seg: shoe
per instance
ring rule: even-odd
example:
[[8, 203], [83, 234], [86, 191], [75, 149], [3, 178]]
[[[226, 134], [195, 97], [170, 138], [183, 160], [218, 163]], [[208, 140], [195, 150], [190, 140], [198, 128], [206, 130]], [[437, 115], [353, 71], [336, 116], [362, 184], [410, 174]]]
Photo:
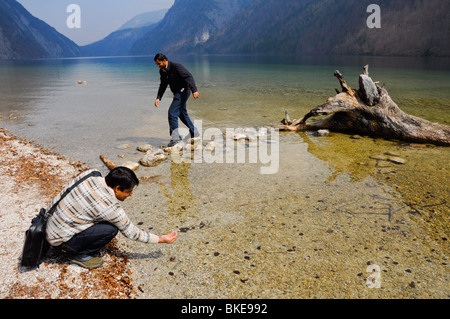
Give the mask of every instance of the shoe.
[[172, 147], [179, 143], [181, 141], [179, 140], [170, 140], [170, 141], [167, 146], [168, 147]]
[[84, 261], [78, 260], [76, 259], [72, 259], [71, 262], [72, 263], [76, 264], [84, 268], [94, 268], [92, 269], [98, 268], [103, 265], [103, 261], [101, 258], [97, 257], [92, 257], [91, 259]]

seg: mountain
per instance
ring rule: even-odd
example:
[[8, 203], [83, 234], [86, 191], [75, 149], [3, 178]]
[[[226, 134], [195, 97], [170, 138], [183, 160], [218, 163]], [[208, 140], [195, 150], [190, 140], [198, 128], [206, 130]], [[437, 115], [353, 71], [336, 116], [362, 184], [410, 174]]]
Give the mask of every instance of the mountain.
[[152, 55], [160, 51], [174, 53], [187, 53], [194, 52], [210, 39], [217, 31], [221, 30], [234, 15], [254, 0], [229, 0], [225, 1], [221, 0], [175, 0], [174, 4], [169, 10], [162, 21], [153, 29], [135, 43], [131, 50], [131, 54], [142, 55]]
[[153, 11], [137, 15], [128, 21], [117, 30], [120, 30], [131, 29], [144, 27], [157, 23], [163, 19], [168, 10], [169, 9], [163, 9], [161, 10]]
[[146, 34], [156, 26], [154, 24], [149, 26], [138, 28], [131, 28], [123, 30], [119, 30], [112, 33], [102, 40], [96, 42], [85, 46], [80, 47], [82, 56], [124, 56], [129, 55], [130, 50], [134, 43], [139, 39]]
[[204, 51], [213, 53], [272, 54], [327, 54], [356, 55], [437, 56], [450, 56], [449, 28], [450, 24], [450, 1], [434, 0], [376, 0], [381, 10], [381, 28], [369, 28], [366, 21], [373, 11], [367, 12], [367, 8], [373, 1], [367, 0], [255, 0], [247, 9], [240, 12], [230, 20], [228, 24], [204, 45]]
[[234, 0], [227, 1], [212, 0], [177, 0], [162, 21], [134, 44], [131, 51], [132, 54], [153, 54], [159, 51], [170, 54], [206, 53], [213, 54], [315, 54], [407, 56], [450, 56], [450, 1], [436, 0], [379, 0], [375, 2], [380, 8], [381, 28], [369, 28], [366, 21], [373, 12], [367, 12], [372, 0]]
[[17, 59], [40, 58], [49, 58], [72, 57], [80, 55], [79, 47], [72, 41], [61, 34], [44, 22], [31, 15], [21, 4], [14, 0], [0, 0], [0, 59]]
[[380, 7], [381, 28], [368, 28], [367, 19], [373, 12], [366, 12], [373, 0], [176, 0], [167, 13], [157, 12], [140, 15], [130, 20], [118, 30], [102, 40], [81, 48], [42, 21], [34, 17], [15, 0], [0, 0], [0, 59], [69, 57], [82, 55], [86, 56], [115, 55], [153, 55], [158, 52], [183, 54], [198, 53], [221, 54], [304, 54], [401, 56], [450, 56], [450, 1], [438, 0], [377, 0], [376, 4]]
[[129, 20], [116, 31], [101, 40], [85, 46], [81, 47], [82, 56], [124, 56], [129, 55], [131, 49], [135, 42], [145, 35], [151, 30], [155, 28], [157, 24], [164, 16], [169, 9], [160, 10], [141, 14]]

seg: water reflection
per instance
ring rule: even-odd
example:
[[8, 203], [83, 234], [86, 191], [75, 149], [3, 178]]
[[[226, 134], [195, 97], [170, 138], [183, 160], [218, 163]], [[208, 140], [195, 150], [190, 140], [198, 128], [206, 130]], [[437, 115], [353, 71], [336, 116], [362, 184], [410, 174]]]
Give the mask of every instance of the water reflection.
[[[446, 241], [450, 229], [448, 221], [450, 208], [448, 201], [450, 191], [449, 158], [450, 152], [449, 148], [430, 145], [421, 145], [411, 144], [399, 141], [365, 137], [356, 138], [350, 135], [338, 133], [332, 133], [328, 136], [319, 137], [313, 132], [302, 132], [298, 134], [308, 146], [308, 152], [328, 164], [331, 169], [331, 173], [326, 184], [331, 184], [343, 176], [347, 176], [353, 182], [364, 181], [368, 178], [373, 178], [381, 185], [389, 186], [389, 192], [403, 204], [394, 211], [402, 210], [409, 213], [414, 220], [422, 225], [432, 238], [448, 252]], [[394, 163], [384, 159], [391, 154], [404, 160], [404, 164]], [[394, 209], [385, 201], [387, 207], [390, 215]]]
[[186, 216], [186, 214], [191, 215], [195, 215], [195, 213], [198, 208], [198, 198], [192, 194], [191, 183], [188, 177], [191, 164], [183, 162], [179, 163], [171, 162], [170, 167], [170, 184], [168, 185], [161, 183], [159, 185], [163, 193], [167, 199], [167, 207], [170, 214], [181, 215]]
[[374, 67], [393, 69], [416, 69], [439, 70], [450, 70], [450, 60], [446, 57], [393, 57], [371, 56], [317, 55], [239, 55], [232, 54], [216, 55], [206, 55], [174, 55], [169, 58], [195, 64], [212, 63], [222, 63], [266, 65], [270, 64], [287, 65], [301, 65], [322, 66], [326, 65], [335, 67], [338, 66], [351, 66], [361, 68], [368, 63]]
[[383, 139], [355, 136], [338, 133], [332, 133], [328, 136], [317, 136], [317, 132], [304, 132], [298, 133], [308, 145], [308, 152], [314, 155], [321, 160], [328, 163], [332, 169], [332, 173], [328, 181], [334, 181], [336, 177], [342, 174], [347, 173], [351, 179], [355, 181], [362, 180], [373, 173], [376, 168], [388, 170], [387, 167], [394, 167], [395, 163], [388, 163], [385, 161], [377, 161], [374, 157], [382, 156], [387, 153], [392, 154], [402, 155], [401, 146], [398, 142], [388, 141]]

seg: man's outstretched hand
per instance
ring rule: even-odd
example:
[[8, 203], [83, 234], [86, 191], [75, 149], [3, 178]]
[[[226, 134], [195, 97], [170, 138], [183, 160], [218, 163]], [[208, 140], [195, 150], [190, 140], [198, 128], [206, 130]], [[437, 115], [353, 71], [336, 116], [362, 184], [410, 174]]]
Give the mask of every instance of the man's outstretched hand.
[[176, 240], [178, 233], [175, 231], [174, 231], [169, 234], [165, 235], [159, 237], [159, 239], [158, 243], [164, 243], [171, 244]]

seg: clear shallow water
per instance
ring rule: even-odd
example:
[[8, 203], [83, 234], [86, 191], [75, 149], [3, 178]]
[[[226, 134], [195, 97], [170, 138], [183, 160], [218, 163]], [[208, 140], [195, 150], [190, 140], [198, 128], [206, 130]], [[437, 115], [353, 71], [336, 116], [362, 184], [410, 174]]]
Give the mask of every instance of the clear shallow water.
[[[124, 249], [130, 254], [137, 283], [145, 287], [141, 297], [334, 297], [448, 296], [446, 259], [448, 255], [448, 238], [449, 150], [441, 147], [416, 148], [394, 141], [366, 138], [355, 140], [344, 134], [334, 134], [324, 138], [306, 133], [280, 133], [280, 159], [278, 173], [271, 175], [260, 175], [261, 164], [175, 164], [167, 161], [154, 168], [139, 168], [137, 176], [162, 175], [163, 179], [157, 184], [142, 184], [124, 206], [135, 221], [159, 234], [183, 229], [176, 246], [153, 248], [137, 243], [126, 242]], [[151, 57], [135, 58], [80, 59], [16, 62], [0, 62], [0, 125], [15, 134], [107, 172], [98, 157], [102, 154], [119, 163], [126, 160], [137, 161], [142, 156], [135, 147], [147, 143], [157, 145], [168, 142], [167, 109], [171, 101], [171, 92], [167, 92], [159, 109], [153, 106], [159, 82], [158, 71]], [[405, 112], [443, 123], [449, 123], [450, 73], [448, 59], [308, 57], [284, 60], [259, 57], [192, 57], [172, 57], [176, 61], [183, 62], [194, 75], [201, 95], [199, 100], [190, 99], [188, 105], [192, 119], [203, 121], [203, 129], [263, 126], [278, 124], [287, 109], [292, 118], [299, 117], [334, 94], [339, 84], [333, 75], [335, 69], [340, 70], [350, 86], [358, 87], [357, 80], [363, 65], [369, 63], [372, 78], [385, 84], [394, 100]], [[370, 290], [365, 287], [366, 267], [369, 260], [383, 266], [385, 290]], [[406, 164], [381, 167], [370, 156], [393, 152], [406, 159]], [[407, 290], [411, 281], [423, 283], [419, 290]], [[413, 270], [412, 275], [405, 275], [405, 269]], [[119, 148], [128, 143], [131, 148]], [[388, 258], [397, 264], [387, 263]]]
[[[153, 106], [159, 82], [158, 71], [151, 58], [136, 58], [72, 59], [16, 62], [0, 62], [0, 114], [3, 118], [2, 125], [14, 132], [67, 155], [91, 164], [97, 159], [90, 149], [106, 151], [117, 143], [129, 139], [136, 141], [166, 142], [168, 135], [166, 112], [172, 95], [168, 91], [159, 109]], [[357, 80], [364, 64], [370, 63], [370, 73], [374, 80], [384, 82], [390, 94], [404, 111], [434, 121], [445, 123], [449, 122], [450, 69], [448, 59], [376, 58], [312, 57], [275, 59], [264, 57], [215, 56], [211, 57], [172, 57], [187, 66], [195, 76], [201, 95], [199, 100], [190, 99], [189, 108], [193, 118], [202, 119], [205, 125], [218, 128], [278, 124], [286, 109], [295, 119], [335, 94], [334, 88], [340, 86], [332, 74], [338, 68], [351, 86], [358, 87]], [[77, 81], [88, 81], [80, 86]], [[16, 118], [10, 121], [4, 120], [10, 117]]]

